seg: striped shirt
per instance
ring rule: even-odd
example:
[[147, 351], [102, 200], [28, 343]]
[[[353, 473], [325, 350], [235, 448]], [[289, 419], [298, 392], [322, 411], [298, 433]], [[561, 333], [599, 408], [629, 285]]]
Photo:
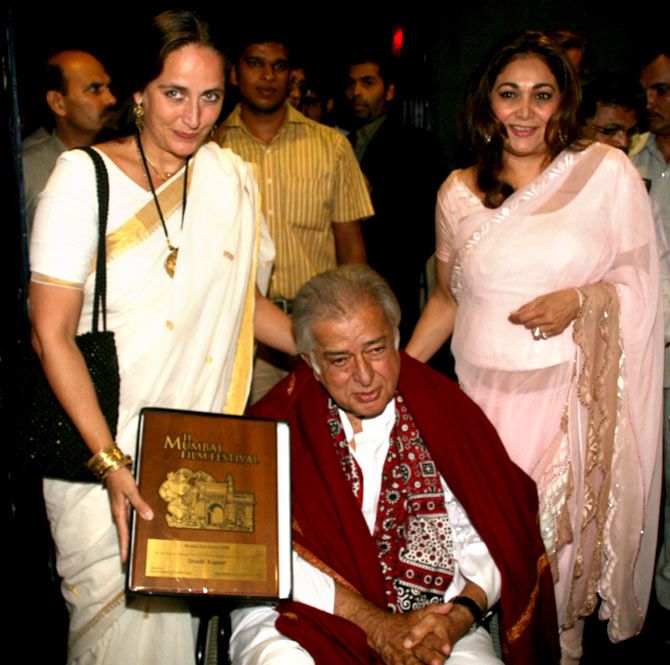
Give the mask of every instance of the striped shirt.
[[253, 165], [262, 200], [262, 208], [275, 244], [276, 254], [269, 292], [269, 297], [293, 299], [301, 285], [314, 275], [337, 266], [332, 224], [354, 221], [371, 216], [373, 212], [365, 181], [349, 142], [340, 132], [310, 120], [288, 105], [285, 123], [270, 143], [266, 144], [252, 135], [243, 123], [239, 104], [224, 122], [217, 136], [218, 143], [232, 150]]

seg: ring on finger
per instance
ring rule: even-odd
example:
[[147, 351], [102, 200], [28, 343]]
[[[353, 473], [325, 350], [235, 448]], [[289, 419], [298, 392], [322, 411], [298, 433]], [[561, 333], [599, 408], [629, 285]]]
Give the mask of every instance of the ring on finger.
[[541, 338], [542, 340], [546, 340], [549, 336], [549, 335], [546, 331], [542, 331], [541, 334]]
[[535, 326], [532, 330], [532, 335], [534, 340], [539, 340], [542, 338], [542, 334], [539, 326]]

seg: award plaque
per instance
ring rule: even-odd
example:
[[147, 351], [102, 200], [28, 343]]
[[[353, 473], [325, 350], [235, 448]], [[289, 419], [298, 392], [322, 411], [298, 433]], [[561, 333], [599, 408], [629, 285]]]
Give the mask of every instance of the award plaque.
[[154, 511], [154, 520], [145, 521], [133, 512], [127, 583], [128, 592], [173, 595], [248, 597], [276, 600], [289, 597], [291, 588], [291, 557], [289, 428], [287, 423], [271, 420], [145, 407], [141, 412], [138, 433], [136, 473], [140, 493]]

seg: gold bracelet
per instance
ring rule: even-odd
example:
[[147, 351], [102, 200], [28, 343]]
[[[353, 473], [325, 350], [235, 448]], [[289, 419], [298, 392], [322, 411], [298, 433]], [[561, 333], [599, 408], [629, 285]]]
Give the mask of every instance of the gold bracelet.
[[87, 467], [100, 481], [104, 481], [109, 474], [122, 467], [128, 467], [132, 466], [132, 458], [122, 452], [114, 442], [91, 457], [87, 463]]

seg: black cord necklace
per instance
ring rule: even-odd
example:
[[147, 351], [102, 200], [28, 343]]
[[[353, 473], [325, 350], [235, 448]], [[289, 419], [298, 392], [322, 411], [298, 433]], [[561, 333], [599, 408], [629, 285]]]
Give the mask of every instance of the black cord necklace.
[[[174, 277], [178, 255], [179, 248], [174, 246], [171, 242], [165, 220], [152, 182], [147, 159], [144, 152], [139, 134], [139, 132], [135, 134], [135, 141], [140, 159], [144, 168], [145, 174], [165, 235], [168, 247], [170, 251], [164, 263], [164, 267], [170, 278]], [[186, 157], [185, 168], [182, 201], [181, 229], [183, 229], [185, 211], [187, 199], [188, 166], [190, 157]]]

